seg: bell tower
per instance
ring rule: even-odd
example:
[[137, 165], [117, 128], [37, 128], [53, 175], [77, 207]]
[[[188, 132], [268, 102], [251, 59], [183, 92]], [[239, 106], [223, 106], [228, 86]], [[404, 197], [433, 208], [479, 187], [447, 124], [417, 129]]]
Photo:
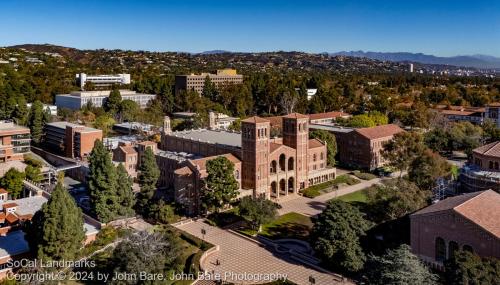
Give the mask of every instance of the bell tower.
[[295, 189], [297, 190], [306, 188], [308, 183], [307, 177], [308, 157], [308, 148], [309, 136], [308, 125], [309, 117], [298, 113], [293, 113], [283, 117], [283, 144], [292, 148], [295, 149], [295, 157], [296, 165], [295, 169], [296, 177], [295, 181], [296, 181]]
[[259, 117], [252, 117], [241, 121], [242, 123], [241, 127], [242, 133], [242, 187], [245, 189], [254, 189], [254, 196], [264, 195], [268, 198], [270, 195], [268, 183], [269, 167], [269, 147], [270, 125], [269, 121]]

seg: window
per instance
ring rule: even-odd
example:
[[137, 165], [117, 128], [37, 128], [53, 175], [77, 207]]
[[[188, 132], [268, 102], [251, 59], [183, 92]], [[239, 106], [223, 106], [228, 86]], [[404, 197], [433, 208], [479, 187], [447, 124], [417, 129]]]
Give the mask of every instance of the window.
[[436, 261], [444, 261], [446, 257], [446, 245], [444, 239], [440, 238], [442, 237], [437, 237], [435, 241], [435, 257]]
[[313, 160], [314, 162], [318, 159], [317, 158], [316, 154], [313, 154]]
[[324, 160], [324, 155], [322, 151], [320, 154], [320, 160]]
[[493, 169], [493, 162], [491, 161], [489, 161], [489, 169]]
[[448, 247], [448, 259], [450, 259], [454, 257], [455, 252], [459, 250], [459, 246], [457, 242], [453, 241], [450, 241]]

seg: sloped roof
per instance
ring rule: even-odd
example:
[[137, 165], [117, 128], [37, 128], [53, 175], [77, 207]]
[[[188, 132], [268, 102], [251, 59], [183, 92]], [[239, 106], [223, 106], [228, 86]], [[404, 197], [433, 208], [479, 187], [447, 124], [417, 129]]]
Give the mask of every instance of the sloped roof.
[[326, 119], [331, 118], [335, 118], [347, 116], [350, 116], [350, 114], [338, 111], [334, 111], [330, 112], [320, 113], [310, 114], [308, 115], [310, 120]]
[[496, 157], [500, 157], [500, 141], [497, 141], [492, 143], [481, 146], [473, 150], [474, 153], [492, 156]]
[[271, 142], [270, 145], [270, 153], [272, 153], [278, 149], [282, 146], [282, 144]]
[[10, 224], [12, 224], [18, 221], [19, 220], [17, 216], [13, 214], [7, 214], [5, 220]]
[[129, 154], [137, 154], [137, 152], [134, 147], [130, 146], [121, 146], [119, 147], [124, 153]]
[[361, 135], [369, 139], [375, 139], [387, 137], [388, 137], [404, 131], [400, 127], [394, 124], [386, 124], [388, 125], [383, 125], [372, 127], [355, 129], [355, 132], [359, 133]]
[[255, 123], [266, 123], [270, 121], [263, 118], [256, 116], [252, 116], [254, 117], [250, 117], [246, 119], [242, 120], [242, 122]]
[[1, 206], [4, 208], [8, 208], [17, 207], [18, 205], [17, 203], [11, 202], [9, 203], [5, 203]]
[[198, 166], [200, 171], [202, 171], [206, 170], [206, 163], [210, 160], [214, 159], [220, 156], [224, 156], [225, 157], [234, 164], [236, 163], [240, 163], [241, 162], [238, 158], [231, 154], [222, 154], [224, 155], [219, 155], [202, 158], [193, 160], [190, 160], [190, 161], [193, 165]]
[[308, 145], [309, 143], [309, 148], [312, 149], [310, 148], [324, 147], [324, 143], [317, 139], [310, 139]]
[[290, 118], [303, 119], [310, 118], [306, 115], [305, 115], [298, 113], [291, 113], [282, 117], [285, 118]]
[[192, 173], [192, 170], [188, 167], [186, 166], [175, 170], [174, 173], [180, 175], [188, 175]]
[[4, 194], [8, 193], [5, 189], [1, 188], [0, 189], [0, 194]]
[[425, 208], [411, 215], [414, 216], [447, 211], [453, 211], [481, 227], [498, 238], [500, 238], [500, 194], [499, 194], [492, 190], [487, 190], [485, 191], [470, 193], [448, 198], [435, 204]]

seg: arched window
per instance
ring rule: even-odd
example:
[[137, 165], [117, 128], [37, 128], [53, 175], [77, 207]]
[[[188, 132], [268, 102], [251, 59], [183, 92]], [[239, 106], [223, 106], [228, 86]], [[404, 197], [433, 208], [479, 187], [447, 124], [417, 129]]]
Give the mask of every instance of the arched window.
[[315, 162], [317, 158], [316, 154], [313, 154], [313, 161]]
[[294, 170], [294, 158], [292, 157], [291, 156], [288, 160], [288, 170]]
[[436, 261], [444, 261], [446, 258], [446, 245], [444, 239], [440, 238], [442, 237], [437, 237], [435, 241], [435, 257]]
[[235, 178], [238, 179], [240, 178], [240, 174], [239, 170], [235, 170]]
[[279, 163], [280, 171], [285, 171], [286, 169], [286, 159], [285, 154], [281, 154], [279, 157]]
[[497, 162], [495, 162], [495, 170], [499, 170], [499, 163]]
[[453, 241], [450, 241], [448, 247], [448, 259], [450, 259], [454, 258], [454, 256], [455, 252], [459, 250], [459, 246], [457, 242]]
[[472, 247], [469, 245], [464, 245], [462, 249], [465, 251], [471, 252], [472, 253], [474, 252]]
[[493, 169], [493, 161], [489, 161], [489, 169]]
[[320, 160], [323, 160], [324, 159], [324, 155], [322, 151], [320, 154]]
[[276, 173], [277, 169], [277, 163], [274, 159], [271, 163], [270, 168], [270, 173]]

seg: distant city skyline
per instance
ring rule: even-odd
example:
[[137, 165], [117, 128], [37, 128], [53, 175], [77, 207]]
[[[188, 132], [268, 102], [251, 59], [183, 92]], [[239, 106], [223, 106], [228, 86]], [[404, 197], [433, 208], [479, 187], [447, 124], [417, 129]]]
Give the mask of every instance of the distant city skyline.
[[479, 0], [473, 2], [461, 0], [424, 1], [323, 1], [319, 0], [301, 1], [297, 0], [215, 1], [160, 1], [156, 0], [146, 1], [19, 1], [7, 0], [2, 2], [2, 16], [0, 20], [0, 46], [24, 44], [51, 44], [84, 49], [108, 49], [197, 52], [223, 50], [238, 52], [299, 51], [314, 53], [346, 51], [404, 52], [421, 53], [445, 57], [461, 55], [485, 54], [500, 57], [500, 1]]

